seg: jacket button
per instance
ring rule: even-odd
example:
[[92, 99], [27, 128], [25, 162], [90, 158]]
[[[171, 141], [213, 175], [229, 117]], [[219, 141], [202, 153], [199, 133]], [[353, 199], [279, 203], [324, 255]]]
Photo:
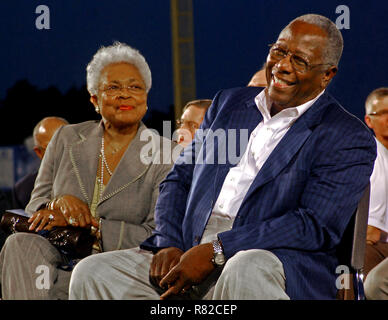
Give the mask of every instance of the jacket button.
[[199, 243], [200, 239], [199, 235], [198, 237], [197, 235], [194, 239], [195, 242], [198, 243]]

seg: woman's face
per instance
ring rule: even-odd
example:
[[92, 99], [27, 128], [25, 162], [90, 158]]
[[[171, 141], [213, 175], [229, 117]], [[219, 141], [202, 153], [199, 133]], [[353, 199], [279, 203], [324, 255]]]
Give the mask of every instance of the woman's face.
[[109, 124], [117, 128], [123, 128], [138, 124], [144, 116], [147, 109], [147, 94], [144, 81], [137, 68], [133, 65], [128, 63], [121, 62], [108, 65], [101, 71], [98, 94], [91, 97], [91, 101], [95, 106], [98, 105], [105, 125]]

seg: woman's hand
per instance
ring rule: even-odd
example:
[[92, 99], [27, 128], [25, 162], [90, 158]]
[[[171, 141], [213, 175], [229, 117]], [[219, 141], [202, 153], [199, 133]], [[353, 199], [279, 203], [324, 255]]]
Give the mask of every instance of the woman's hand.
[[33, 230], [37, 232], [41, 230], [50, 230], [54, 227], [63, 227], [68, 225], [68, 224], [65, 219], [61, 212], [45, 209], [41, 209], [33, 214], [28, 221], [28, 222], [32, 224], [30, 225], [29, 230]]
[[87, 227], [91, 225], [98, 228], [98, 221], [95, 220], [91, 214], [88, 205], [76, 197], [71, 195], [64, 195], [57, 198], [52, 201], [51, 208], [55, 210], [59, 210], [62, 213], [68, 224], [73, 225], [71, 226]]

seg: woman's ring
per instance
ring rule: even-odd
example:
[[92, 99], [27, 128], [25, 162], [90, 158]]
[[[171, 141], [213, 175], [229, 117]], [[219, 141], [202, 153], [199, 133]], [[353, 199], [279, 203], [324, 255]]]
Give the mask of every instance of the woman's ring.
[[75, 225], [76, 224], [76, 220], [71, 217], [69, 218], [69, 222], [71, 225]]
[[50, 221], [54, 220], [54, 218], [53, 214], [50, 214], [48, 217], [48, 218]]

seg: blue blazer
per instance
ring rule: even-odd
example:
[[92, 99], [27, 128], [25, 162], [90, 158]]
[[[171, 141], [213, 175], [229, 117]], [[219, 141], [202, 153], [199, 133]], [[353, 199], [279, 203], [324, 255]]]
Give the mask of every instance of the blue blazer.
[[[371, 175], [376, 154], [376, 145], [372, 134], [361, 121], [343, 109], [335, 99], [325, 92], [292, 126], [271, 154], [255, 178], [240, 207], [231, 230], [217, 234], [223, 245], [226, 258], [230, 258], [239, 251], [257, 248], [271, 251], [282, 261], [286, 277], [286, 293], [293, 299], [334, 299], [337, 291], [335, 284], [336, 277], [335, 270], [338, 264], [336, 249], [362, 195]], [[201, 238], [228, 171], [237, 162], [219, 155], [217, 151], [233, 152], [226, 136], [226, 143], [208, 135], [197, 134], [192, 144], [184, 150], [161, 185], [155, 213], [156, 229], [151, 237], [141, 244], [142, 248], [154, 251], [166, 247], [177, 247], [185, 251], [200, 243]], [[215, 96], [202, 124], [201, 129], [247, 129], [249, 135], [263, 119], [254, 101], [254, 97], [260, 92], [260, 88], [238, 88], [221, 91]], [[195, 150], [199, 151], [199, 159], [214, 159], [216, 164], [194, 162]], [[241, 146], [239, 157], [243, 156], [247, 144]], [[239, 136], [244, 132], [237, 132], [237, 151], [240, 147]]]

